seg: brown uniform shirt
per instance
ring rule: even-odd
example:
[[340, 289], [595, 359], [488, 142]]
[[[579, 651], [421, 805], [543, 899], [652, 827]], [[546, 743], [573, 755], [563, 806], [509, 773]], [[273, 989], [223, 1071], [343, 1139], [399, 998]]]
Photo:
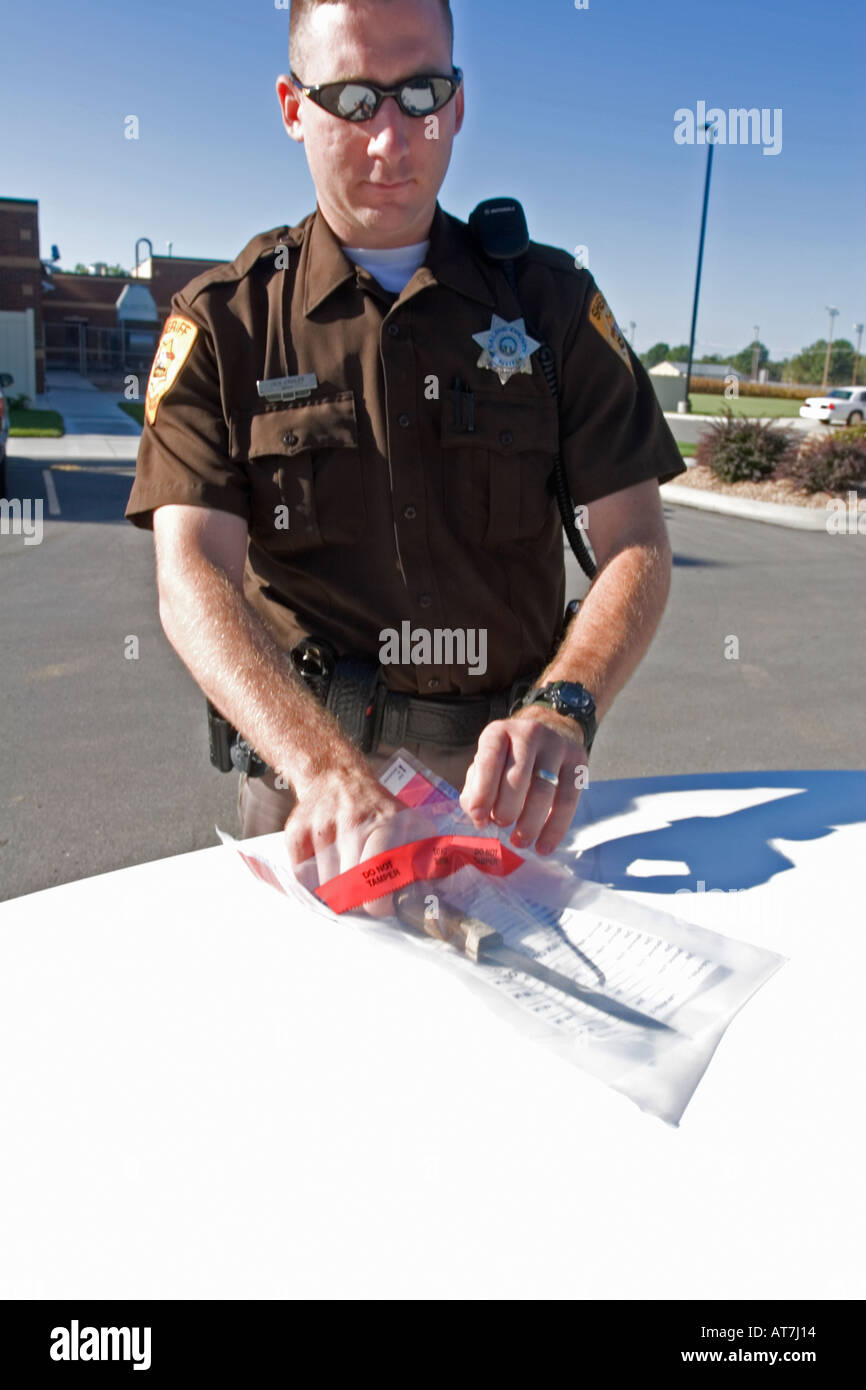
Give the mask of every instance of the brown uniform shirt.
[[[487, 670], [482, 676], [456, 664], [388, 666], [390, 688], [423, 695], [479, 694], [507, 688], [518, 675], [537, 674], [551, 654], [562, 620], [565, 597], [563, 531], [555, 499], [547, 485], [559, 433], [562, 456], [576, 506], [648, 479], [670, 480], [685, 468], [644, 369], [624, 342], [589, 272], [577, 269], [567, 253], [534, 242], [518, 269], [519, 304], [501, 268], [484, 257], [465, 224], [436, 206], [426, 260], [397, 297], [348, 259], [318, 209], [295, 228], [280, 228], [253, 238], [234, 263], [208, 270], [173, 298], [173, 312], [191, 324], [166, 345], [184, 364], [170, 367], [153, 423], [145, 422], [127, 516], [136, 526], [151, 527], [153, 508], [178, 502], [228, 511], [249, 521], [245, 594], [287, 650], [308, 633], [331, 640], [339, 652], [378, 657], [384, 631], [487, 629]], [[559, 416], [535, 352], [530, 356], [531, 374], [515, 373], [503, 384], [494, 370], [478, 364], [482, 351], [474, 336], [491, 330], [494, 315], [510, 323], [524, 317], [526, 332], [554, 350], [560, 395]], [[257, 395], [257, 381], [309, 373], [319, 380], [311, 395], [294, 403], [268, 404]], [[473, 395], [463, 395], [459, 415], [453, 387], [457, 376]], [[455, 654], [444, 641], [432, 661]]]

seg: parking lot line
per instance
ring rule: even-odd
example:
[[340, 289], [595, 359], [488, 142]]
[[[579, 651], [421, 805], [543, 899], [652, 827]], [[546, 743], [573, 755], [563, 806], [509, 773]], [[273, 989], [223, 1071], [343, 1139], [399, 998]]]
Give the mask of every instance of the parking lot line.
[[58, 496], [51, 472], [50, 468], [45, 468], [42, 475], [48, 503], [49, 515], [60, 515], [61, 511]]

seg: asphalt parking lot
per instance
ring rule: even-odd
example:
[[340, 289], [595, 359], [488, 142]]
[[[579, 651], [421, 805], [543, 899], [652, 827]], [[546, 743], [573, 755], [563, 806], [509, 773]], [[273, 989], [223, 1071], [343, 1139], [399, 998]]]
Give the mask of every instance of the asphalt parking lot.
[[[121, 520], [132, 479], [134, 439], [94, 457], [53, 464], [39, 457], [12, 456], [9, 466], [13, 495], [45, 500], [42, 544], [28, 544], [24, 535], [0, 535], [4, 659], [0, 676], [0, 726], [5, 754], [0, 812], [0, 897], [8, 898], [66, 881], [216, 843], [214, 824], [235, 832], [235, 775], [221, 776], [208, 763], [204, 699], [163, 636], [157, 614], [151, 537]], [[862, 715], [866, 668], [861, 619], [866, 537], [796, 531], [677, 506], [664, 507], [676, 560], [671, 596], [655, 642], [598, 733], [590, 771], [592, 779], [715, 771], [866, 767], [866, 730]], [[569, 596], [581, 596], [587, 584], [568, 555]], [[59, 513], [51, 515], [49, 487], [54, 486]], [[736, 637], [739, 657], [729, 658]]]

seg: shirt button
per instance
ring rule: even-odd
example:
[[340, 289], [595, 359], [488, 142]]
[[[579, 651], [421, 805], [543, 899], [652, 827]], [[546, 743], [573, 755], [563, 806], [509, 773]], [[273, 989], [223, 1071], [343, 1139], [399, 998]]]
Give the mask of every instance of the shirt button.
[[407, 519], [411, 520], [415, 518], [417, 514], [416, 509], [414, 505], [409, 505], [405, 507], [403, 515]]
[[431, 596], [423, 592], [419, 597], [418, 601], [421, 608], [427, 608], [431, 606], [432, 602]]
[[283, 444], [290, 447], [297, 444], [298, 440], [297, 435], [291, 432], [288, 432], [283, 435]]
[[514, 438], [512, 431], [501, 431], [500, 438], [500, 442], [505, 446], [513, 444]]
[[438, 689], [440, 685], [440, 680], [434, 677], [429, 679], [427, 683], [429, 689]]
[[404, 413], [398, 417], [398, 422], [401, 427], [408, 427], [410, 423], [410, 419], [408, 415]]
[[395, 323], [389, 323], [387, 330], [391, 337], [398, 337], [400, 333], [399, 326]]

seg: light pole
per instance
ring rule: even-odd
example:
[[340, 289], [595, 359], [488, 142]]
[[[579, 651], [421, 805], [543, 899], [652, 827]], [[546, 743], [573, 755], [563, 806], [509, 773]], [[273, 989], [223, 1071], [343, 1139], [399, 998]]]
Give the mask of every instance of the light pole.
[[831, 306], [825, 306], [830, 318], [829, 335], [825, 357], [824, 371], [821, 385], [823, 390], [827, 386], [828, 382], [831, 349], [833, 334], [833, 321], [839, 312], [838, 308]]
[[752, 374], [753, 381], [757, 382], [758, 376], [759, 342], [759, 326], [754, 326], [754, 346], [753, 351]]
[[863, 323], [855, 323], [853, 326], [854, 331], [857, 335], [857, 342], [855, 352], [855, 358], [852, 384], [856, 385], [860, 354], [861, 343], [864, 327]]
[[703, 201], [701, 226], [691, 327], [684, 399], [678, 406], [679, 413], [690, 413], [690, 387], [701, 276], [713, 152], [716, 141], [717, 127], [714, 121], [705, 123], [704, 128], [707, 134], [708, 154]]
[[634, 321], [630, 321], [629, 324], [630, 335], [629, 336], [629, 341], [632, 348], [634, 351], [634, 337], [635, 333], [636, 325]]

